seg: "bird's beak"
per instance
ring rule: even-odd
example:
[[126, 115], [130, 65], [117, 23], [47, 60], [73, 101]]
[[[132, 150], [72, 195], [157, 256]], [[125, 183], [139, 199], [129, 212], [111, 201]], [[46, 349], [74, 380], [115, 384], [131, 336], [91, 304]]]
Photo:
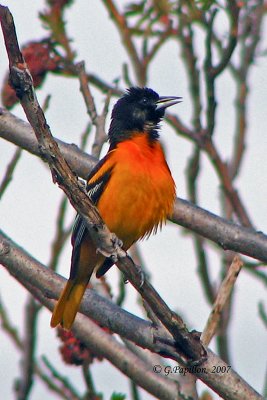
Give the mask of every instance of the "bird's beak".
[[161, 98], [160, 96], [156, 103], [156, 110], [165, 109], [167, 109], [166, 108], [181, 102], [182, 101], [182, 97], [168, 96], [162, 96]]

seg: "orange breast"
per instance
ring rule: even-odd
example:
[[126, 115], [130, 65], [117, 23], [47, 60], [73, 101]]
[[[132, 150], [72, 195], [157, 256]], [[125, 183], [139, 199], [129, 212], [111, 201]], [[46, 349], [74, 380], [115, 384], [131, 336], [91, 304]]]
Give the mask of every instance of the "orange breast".
[[110, 230], [116, 234], [124, 243], [124, 248], [128, 250], [132, 243], [156, 230], [166, 219], [168, 215], [172, 214], [175, 195], [175, 185], [169, 169], [165, 160], [162, 148], [159, 142], [154, 142], [152, 146], [145, 135], [138, 134], [132, 139], [118, 144], [117, 148], [113, 152], [110, 159], [109, 164], [114, 166], [110, 180], [99, 201], [98, 206], [100, 213]]

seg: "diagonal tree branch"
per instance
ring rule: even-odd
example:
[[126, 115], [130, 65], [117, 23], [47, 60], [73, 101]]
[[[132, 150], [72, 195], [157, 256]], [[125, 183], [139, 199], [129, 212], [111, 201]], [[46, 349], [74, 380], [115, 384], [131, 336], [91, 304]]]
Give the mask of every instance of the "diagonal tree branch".
[[212, 338], [215, 334], [218, 327], [222, 311], [230, 297], [233, 288], [236, 280], [243, 265], [243, 263], [237, 255], [233, 260], [225, 278], [222, 283], [220, 287], [214, 303], [209, 317], [205, 327], [201, 336], [202, 341], [207, 345], [209, 344]]
[[[96, 321], [102, 326], [135, 343], [142, 348], [146, 348], [155, 353], [163, 355], [181, 363], [182, 361], [178, 354], [175, 342], [168, 331], [163, 327], [157, 327], [153, 324], [138, 317], [122, 309], [115, 304], [101, 296], [92, 290], [86, 290], [80, 309], [82, 313]], [[53, 271], [47, 268], [31, 256], [0, 231], [0, 262], [9, 272], [15, 278], [43, 304], [52, 311], [53, 302], [47, 298], [57, 298], [62, 290], [65, 280]], [[192, 366], [189, 371], [224, 398], [231, 400], [255, 400], [263, 398], [257, 393], [231, 368], [224, 375], [217, 371], [229, 367], [221, 359], [209, 350], [207, 350], [207, 360], [200, 366]], [[80, 340], [84, 341], [89, 348], [96, 346], [101, 348], [101, 337], [97, 343], [98, 334], [94, 334], [93, 325], [83, 318], [81, 322], [79, 314], [77, 320], [74, 324], [75, 333]], [[105, 345], [100, 351], [112, 352], [113, 342], [105, 341]], [[130, 357], [124, 360], [126, 364], [131, 364], [132, 360]], [[160, 376], [156, 375], [155, 379], [159, 380]], [[108, 359], [112, 362], [111, 355]]]
[[[174, 213], [172, 217], [172, 222], [180, 225], [201, 235], [216, 243], [224, 249], [241, 253], [260, 260], [267, 264], [267, 236], [261, 232], [246, 228], [220, 217], [181, 198], [177, 198], [176, 200]], [[26, 150], [35, 156], [42, 157], [38, 146], [38, 142], [30, 125], [12, 114], [8, 111], [0, 107], [0, 137]], [[76, 145], [71, 144], [67, 144], [58, 139], [57, 141], [61, 152], [68, 164], [75, 173], [85, 180], [90, 171], [98, 161], [93, 157], [80, 150]]]
[[163, 324], [173, 336], [179, 351], [188, 361], [195, 361], [202, 362], [206, 356], [206, 352], [199, 339], [199, 334], [189, 332], [181, 318], [171, 310], [127, 255], [121, 248], [121, 245], [115, 235], [110, 233], [103, 221], [97, 209], [92, 203], [74, 175], [60, 152], [59, 148], [52, 136], [43, 112], [36, 98], [31, 77], [17, 43], [17, 39], [12, 16], [7, 7], [0, 6], [1, 23], [9, 60], [10, 81], [18, 96], [27, 118], [32, 126], [39, 143], [40, 150], [44, 159], [48, 163], [51, 170], [53, 181], [65, 192], [74, 208], [83, 218], [97, 250], [107, 257], [111, 257], [132, 284], [147, 302]]
[[[233, 209], [237, 217], [238, 216], [240, 222], [247, 226], [251, 225], [248, 217], [244, 211], [246, 211], [243, 206], [240, 200], [240, 205], [238, 203], [239, 199], [240, 199], [238, 193], [234, 193], [236, 189], [232, 185], [233, 177], [232, 172], [228, 164], [223, 162], [223, 158], [221, 158], [219, 153], [217, 153], [217, 160], [211, 157], [212, 161], [214, 161], [214, 164], [218, 173], [219, 177], [222, 182], [224, 186], [225, 192], [231, 200], [232, 197], [232, 205], [228, 208], [232, 207], [231, 213]], [[167, 333], [168, 338], [170, 336], [170, 340], [174, 341], [172, 338], [180, 340], [181, 339], [181, 344], [184, 338], [186, 343], [186, 336], [184, 336], [182, 331], [182, 339], [179, 335], [180, 334], [179, 330], [181, 328], [183, 329], [183, 322], [179, 318], [175, 316], [175, 321], [172, 321], [171, 315], [168, 315], [168, 311], [169, 311], [167, 307], [157, 295], [153, 288], [148, 285], [145, 281], [145, 290], [144, 297], [146, 296], [146, 292], [152, 293], [153, 298], [152, 300], [152, 304], [155, 308], [159, 300], [160, 306], [163, 307], [160, 314], [165, 325], [173, 335], [172, 337], [168, 334]], [[18, 60], [19, 64], [17, 70], [14, 68], [10, 70], [14, 73], [14, 82], [18, 78], [17, 92], [19, 96], [23, 97], [25, 93], [31, 94], [28, 88], [24, 91], [26, 82], [26, 85], [31, 82], [23, 79], [26, 77], [18, 70], [24, 70], [24, 63], [19, 61]], [[224, 53], [216, 67], [213, 61], [212, 57], [210, 57], [210, 62], [211, 60], [210, 67], [211, 65], [210, 72], [211, 76], [217, 66], [217, 73], [220, 74], [222, 70], [226, 67], [228, 60], [226, 58], [231, 57], [232, 48], [233, 42], [231, 43], [232, 38], [229, 38], [228, 44], [223, 51]], [[196, 212], [197, 218], [201, 218], [198, 220], [203, 224], [199, 227], [195, 220], [192, 216], [188, 215], [188, 220], [186, 217], [186, 225], [191, 223], [194, 227], [192, 228], [197, 232], [199, 228], [202, 233], [202, 225], [205, 231], [205, 226], [206, 226], [204, 217], [209, 219], [210, 217], [215, 217], [211, 214], [200, 213], [204, 210], [194, 208], [196, 207], [192, 206], [192, 212]], [[185, 352], [183, 348], [179, 348], [181, 345], [175, 346], [174, 342], [173, 345], [174, 349], [171, 352], [170, 345], [170, 341], [166, 341], [166, 343], [161, 343], [161, 350], [166, 356], [168, 355], [172, 358], [182, 361], [180, 356], [184, 356]], [[113, 241], [113, 237], [111, 237], [108, 252], [108, 254], [111, 249], [112, 256], [115, 258], [116, 257], [120, 258], [118, 263], [123, 272], [125, 265], [123, 264], [134, 267], [135, 266], [131, 264], [131, 260], [128, 259], [125, 254], [120, 253], [120, 249], [112, 247]], [[211, 223], [209, 226], [210, 230], [208, 230], [208, 234], [211, 234], [213, 241], [215, 236], [216, 237], [220, 238], [220, 234], [222, 239], [217, 242], [223, 247], [224, 247], [227, 242], [227, 233], [224, 231], [219, 229], [219, 234], [217, 231], [217, 226], [215, 225], [216, 221], [216, 215], [215, 219], [210, 218], [212, 219], [209, 221], [213, 221], [213, 227]], [[229, 228], [231, 232], [231, 234], [235, 232], [238, 236], [234, 235], [231, 237], [231, 241], [235, 244], [229, 244], [229, 246], [235, 246], [240, 247], [239, 227], [233, 223], [231, 229], [227, 224], [227, 229]], [[256, 235], [254, 238], [259, 246], [260, 238], [265, 240], [266, 237], [259, 235], [253, 230], [244, 230], [243, 231], [241, 227], [241, 239], [243, 239], [242, 234], [244, 234], [244, 241], [251, 233]], [[43, 145], [38, 151], [41, 157], [47, 161], [51, 155]], [[142, 287], [143, 281], [141, 284], [137, 282], [140, 281], [140, 276], [134, 272], [133, 281], [137, 289], [140, 293], [142, 291]], [[200, 134], [198, 136], [198, 130], [195, 128], [194, 132], [190, 132], [189, 136], [194, 140], [196, 139], [193, 136], [200, 140], [203, 132], [205, 135], [205, 130], [199, 129]], [[230, 189], [233, 189], [233, 192], [227, 188], [224, 181], [219, 174], [221, 174], [228, 179], [229, 174]], [[27, 280], [25, 280], [24, 284], [33, 294], [34, 292], [37, 298], [40, 292], [35, 293], [35, 289], [32, 286], [28, 285]], [[57, 176], [57, 168], [53, 167], [52, 170], [53, 178], [56, 182], [56, 180], [61, 179], [61, 175]], [[214, 144], [214, 149], [212, 146], [213, 143], [206, 142], [211, 145], [208, 150], [206, 147], [206, 152], [212, 156], [212, 151], [217, 149]], [[179, 218], [185, 219], [183, 214], [179, 215], [174, 215], [173, 220], [175, 222], [179, 221]], [[254, 246], [253, 248], [254, 242], [252, 245], [252, 251], [250, 248], [250, 244], [249, 240], [245, 243], [249, 248], [249, 253], [252, 254], [255, 250]], [[195, 21], [194, 18], [199, 18], [199, 15], [195, 15], [191, 14], [189, 18], [193, 25]], [[105, 246], [103, 246], [103, 241], [99, 239], [98, 243], [101, 248], [101, 251], [106, 251]], [[248, 395], [253, 397], [258, 394], [251, 392], [245, 392], [245, 399]], [[220, 229], [221, 227], [225, 227], [224, 222], [228, 222], [224, 220], [219, 220]], [[227, 398], [231, 398], [232, 393], [230, 388], [230, 394], [228, 393], [226, 394]], [[167, 311], [167, 319], [162, 313], [163, 310]], [[204, 149], [205, 151], [205, 147], [203, 144], [202, 148], [201, 145], [198, 150], [200, 151]], [[185, 210], [188, 205], [186, 202], [182, 205], [181, 210], [185, 205]], [[210, 45], [210, 50], [212, 50], [211, 46], [213, 38], [211, 36]], [[210, 354], [208, 351], [208, 358], [207, 362], [210, 361]], [[177, 347], [181, 350], [180, 354], [177, 353]], [[243, 150], [242, 146], [237, 150], [241, 152]], [[237, 25], [237, 21], [232, 21], [236, 27]], [[222, 252], [224, 258], [227, 259], [227, 253], [225, 256]], [[226, 213], [227, 217], [230, 217], [230, 213]], [[185, 346], [187, 355], [188, 348], [189, 347]], [[236, 245], [236, 236], [238, 238], [238, 242]], [[55, 154], [56, 153], [52, 153], [52, 160]], [[237, 394], [241, 394], [243, 397], [243, 393], [242, 391]], [[20, 82], [21, 76], [24, 82]], [[112, 5], [114, 2], [107, 2]], [[231, 2], [228, 3], [229, 7], [231, 6]], [[238, 227], [237, 232], [234, 228]], [[256, 253], [258, 250], [257, 245], [256, 247]], [[94, 224], [91, 225], [91, 227], [94, 228]], [[126, 19], [127, 26], [128, 25], [127, 18]], [[203, 135], [202, 139], [206, 139]], [[194, 202], [194, 198], [190, 199]], [[122, 265], [119, 264], [122, 260]], [[245, 389], [242, 386], [241, 390]], [[235, 201], [235, 194], [237, 199]], [[178, 199], [178, 206], [180, 201]], [[224, 266], [226, 269], [226, 262]], [[262, 3], [262, 0], [258, 1]], [[237, 4], [233, 4], [234, 7]], [[17, 51], [16, 47], [14, 51]], [[197, 139], [195, 143], [198, 143]], [[221, 166], [219, 164], [221, 160]], [[96, 235], [96, 241], [98, 236]], [[1, 246], [0, 248], [0, 254], [1, 252]], [[154, 321], [157, 321], [156, 317]], [[221, 387], [218, 393], [220, 393]], [[61, 180], [59, 183], [62, 184]], [[189, 203], [190, 207], [192, 205]], [[241, 247], [244, 243], [243, 241]], [[178, 331], [177, 329], [176, 329], [178, 325]], [[177, 332], [179, 333], [177, 337]], [[157, 343], [158, 338], [156, 338]], [[224, 224], [220, 224], [222, 222]], [[5, 245], [4, 250], [5, 252]], [[184, 333], [187, 334], [187, 332]], [[151, 25], [152, 27], [152, 22]], [[211, 34], [212, 36], [212, 31]], [[148, 43], [148, 38], [147, 41]], [[135, 47], [134, 43], [133, 44]], [[38, 107], [38, 102], [37, 105]], [[216, 103], [215, 106], [216, 108]], [[1, 119], [1, 114], [0, 117]], [[66, 200], [67, 202], [67, 197]], [[246, 235], [247, 232], [247, 237]], [[18, 59], [19, 60], [19, 56]], [[204, 144], [204, 140], [203, 143]]]

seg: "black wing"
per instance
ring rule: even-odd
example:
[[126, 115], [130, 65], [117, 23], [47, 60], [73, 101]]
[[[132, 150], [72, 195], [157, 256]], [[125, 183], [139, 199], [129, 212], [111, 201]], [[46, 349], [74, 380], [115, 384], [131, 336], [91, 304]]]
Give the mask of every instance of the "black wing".
[[106, 258], [102, 265], [100, 266], [96, 272], [96, 277], [99, 278], [103, 276], [114, 264], [114, 260], [113, 262], [111, 258]]
[[[90, 183], [94, 176], [96, 175], [107, 160], [109, 154], [107, 154], [93, 169], [89, 175], [87, 181], [89, 182], [86, 189], [91, 200], [96, 206], [110, 178], [112, 171], [112, 167], [107, 170], [94, 181]], [[76, 272], [76, 266], [78, 265], [80, 252], [80, 246], [87, 231], [87, 227], [82, 218], [79, 214], [77, 214], [74, 225], [72, 231], [71, 241], [73, 248], [71, 262], [71, 266], [70, 279]]]

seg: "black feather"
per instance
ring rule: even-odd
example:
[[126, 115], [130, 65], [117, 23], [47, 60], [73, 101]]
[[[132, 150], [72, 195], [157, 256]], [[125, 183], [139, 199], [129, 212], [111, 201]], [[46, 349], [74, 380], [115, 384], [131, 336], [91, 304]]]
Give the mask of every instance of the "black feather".
[[[82, 217], [78, 214], [77, 214], [72, 231], [71, 241], [73, 248], [71, 261], [71, 265], [70, 278], [73, 278], [76, 273], [76, 267], [79, 263], [80, 251], [80, 247], [87, 232], [87, 228], [85, 223]], [[112, 168], [111, 168], [102, 175], [95, 181], [87, 184], [87, 188], [86, 188], [89, 197], [96, 206], [110, 178], [112, 172]], [[107, 154], [95, 167], [91, 172], [88, 177], [89, 182], [99, 170], [106, 161], [109, 154]]]
[[96, 277], [99, 278], [103, 276], [114, 264], [114, 263], [111, 258], [106, 258], [102, 265], [99, 267], [96, 273]]
[[125, 95], [117, 101], [113, 109], [111, 117], [111, 122], [109, 132], [109, 139], [112, 147], [121, 141], [131, 137], [133, 133], [137, 131], [142, 132], [148, 132], [151, 140], [156, 140], [159, 136], [158, 131], [160, 122], [164, 114], [164, 110], [157, 110], [157, 101], [159, 100], [159, 96], [156, 92], [149, 88], [131, 87], [133, 88], [128, 89]]

